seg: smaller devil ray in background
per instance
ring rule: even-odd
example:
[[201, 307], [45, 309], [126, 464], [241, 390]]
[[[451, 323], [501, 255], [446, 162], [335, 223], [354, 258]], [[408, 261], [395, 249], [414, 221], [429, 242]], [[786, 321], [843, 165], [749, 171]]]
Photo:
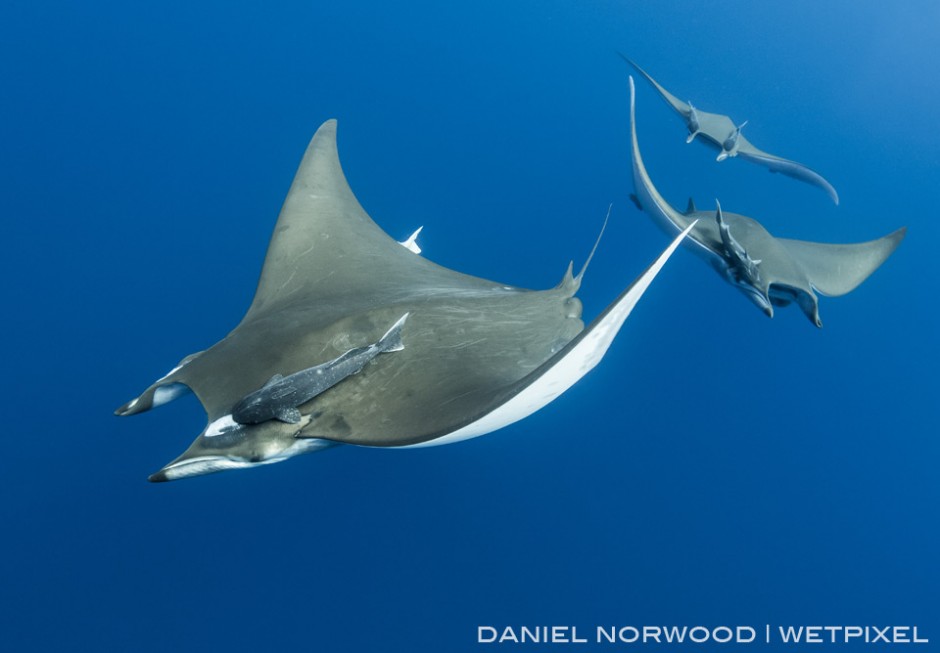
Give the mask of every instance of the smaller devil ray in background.
[[677, 211], [660, 195], [650, 179], [640, 153], [636, 128], [634, 79], [630, 79], [630, 124], [633, 174], [636, 194], [630, 197], [641, 210], [649, 214], [660, 227], [671, 234], [692, 228], [684, 244], [711, 264], [724, 279], [739, 289], [769, 316], [773, 318], [774, 306], [785, 306], [795, 301], [817, 327], [823, 326], [819, 314], [817, 292], [826, 296], [841, 296], [855, 289], [891, 255], [906, 234], [905, 227], [877, 240], [854, 244], [827, 244], [775, 238], [757, 221], [746, 216], [722, 211], [720, 203], [714, 212], [698, 211], [691, 199], [685, 213]]
[[705, 112], [688, 103], [682, 101], [669, 92], [634, 62], [622, 54], [619, 55], [640, 73], [660, 94], [663, 98], [685, 121], [689, 134], [686, 142], [692, 142], [697, 136], [701, 136], [703, 142], [718, 149], [717, 161], [722, 161], [727, 158], [739, 157], [766, 167], [771, 171], [783, 174], [818, 187], [826, 192], [835, 204], [839, 205], [839, 198], [835, 189], [823, 176], [803, 164], [767, 153], [751, 144], [742, 132], [747, 122], [736, 124], [726, 115]]

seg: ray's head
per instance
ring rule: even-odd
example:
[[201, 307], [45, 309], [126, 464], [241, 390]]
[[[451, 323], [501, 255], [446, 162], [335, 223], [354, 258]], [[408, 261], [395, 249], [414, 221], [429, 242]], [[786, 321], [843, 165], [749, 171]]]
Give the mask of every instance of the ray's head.
[[152, 482], [162, 482], [234, 469], [242, 469], [284, 461], [293, 456], [333, 446], [333, 442], [312, 438], [296, 438], [300, 426], [287, 424], [274, 420], [255, 425], [242, 425], [234, 422], [229, 414], [210, 424], [181, 455], [147, 478]]
[[795, 302], [810, 321], [817, 327], [822, 328], [822, 321], [819, 313], [818, 298], [813, 291], [789, 286], [785, 284], [773, 283], [767, 289], [767, 298], [769, 302], [765, 310], [769, 317], [773, 317], [773, 306], [784, 307]]

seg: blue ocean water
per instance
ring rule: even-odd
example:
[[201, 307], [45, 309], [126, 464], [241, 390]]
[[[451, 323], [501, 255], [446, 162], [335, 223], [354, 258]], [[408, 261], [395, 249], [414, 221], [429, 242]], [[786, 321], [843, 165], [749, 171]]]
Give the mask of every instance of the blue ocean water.
[[[555, 648], [477, 644], [477, 626], [573, 625], [590, 634], [596, 626], [693, 625], [917, 625], [934, 647], [940, 639], [937, 429], [938, 297], [936, 191], [940, 184], [938, 5], [932, 3], [786, 2], [612, 2], [288, 2], [9, 2], [0, 7], [0, 204], [6, 301], [0, 567], [0, 648], [11, 651], [314, 651], [460, 651]], [[753, 143], [822, 171], [841, 193], [837, 208], [819, 190], [736, 160], [715, 165], [713, 151], [684, 143], [683, 126], [646, 84], [637, 82], [639, 141], [650, 173], [666, 199], [683, 208], [687, 196], [755, 217], [779, 236], [831, 242], [869, 241], [906, 224], [910, 232], [895, 255], [854, 293], [821, 300], [821, 331], [792, 306], [770, 320], [687, 251], [677, 252], [637, 308], [602, 364], [559, 400], [521, 423], [465, 444], [415, 451], [340, 448], [262, 468], [152, 486], [145, 477], [180, 453], [204, 426], [204, 414], [192, 396], [146, 415], [118, 420], [110, 414], [185, 356], [213, 344], [237, 323], [250, 301], [271, 229], [306, 142], [321, 121], [336, 117], [343, 168], [362, 205], [389, 234], [402, 240], [421, 224], [424, 255], [447, 267], [525, 287], [554, 286], [571, 258], [582, 262], [612, 201], [611, 223], [580, 292], [588, 319], [603, 309], [668, 243], [630, 201], [627, 71], [616, 51], [624, 52], [684, 99], [744, 121]], [[583, 645], [574, 650], [629, 650], [630, 645]]]

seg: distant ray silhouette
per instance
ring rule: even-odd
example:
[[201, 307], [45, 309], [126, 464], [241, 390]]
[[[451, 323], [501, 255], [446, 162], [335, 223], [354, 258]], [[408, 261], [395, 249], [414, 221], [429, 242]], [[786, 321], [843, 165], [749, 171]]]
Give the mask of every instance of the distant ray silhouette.
[[691, 230], [685, 244], [710, 263], [724, 279], [739, 289], [772, 318], [774, 306], [785, 306], [795, 301], [814, 324], [822, 327], [816, 292], [829, 296], [843, 295], [853, 290], [878, 268], [896, 249], [907, 231], [905, 227], [874, 241], [854, 244], [827, 244], [783, 239], [772, 236], [759, 222], [746, 216], [723, 212], [719, 204], [714, 212], [699, 211], [691, 199], [686, 213], [678, 212], [659, 194], [648, 174], [640, 153], [636, 130], [634, 81], [630, 76], [630, 122], [633, 174], [636, 191], [633, 201], [669, 234]]
[[818, 187], [826, 192], [835, 204], [839, 205], [839, 197], [834, 187], [821, 175], [803, 164], [768, 153], [754, 146], [741, 132], [747, 121], [738, 125], [725, 115], [706, 112], [680, 100], [664, 88], [646, 72], [630, 59], [621, 54], [622, 58], [640, 73], [659, 93], [663, 98], [685, 121], [689, 134], [686, 142], [691, 142], [701, 135], [702, 141], [719, 149], [718, 161], [739, 156], [744, 159], [764, 166], [771, 171], [783, 174]]

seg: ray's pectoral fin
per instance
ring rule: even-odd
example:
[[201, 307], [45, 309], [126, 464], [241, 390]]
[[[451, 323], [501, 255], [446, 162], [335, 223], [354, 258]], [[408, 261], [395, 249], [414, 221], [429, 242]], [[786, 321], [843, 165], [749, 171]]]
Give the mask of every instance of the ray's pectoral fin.
[[139, 396], [116, 409], [114, 414], [118, 416], [126, 416], [141, 413], [168, 403], [191, 392], [191, 389], [185, 384], [180, 382], [158, 383], [151, 386]]
[[849, 244], [830, 244], [784, 239], [778, 239], [804, 270], [814, 288], [824, 296], [840, 296], [852, 291], [873, 273], [896, 249], [906, 234], [906, 226], [896, 231], [879, 239], [863, 243]]
[[168, 403], [191, 392], [191, 387], [187, 384], [186, 366], [205, 352], [200, 351], [187, 356], [173, 369], [155, 382], [136, 398], [126, 403], [114, 411], [116, 416], [126, 416], [141, 413]]
[[779, 173], [815, 186], [825, 191], [835, 205], [839, 205], [839, 197], [837, 192], [830, 182], [814, 170], [803, 164], [767, 153], [755, 147], [747, 141], [739, 145], [737, 153], [741, 158], [765, 166], [770, 172]]
[[618, 53], [621, 58], [641, 74], [657, 91], [666, 102], [679, 114], [684, 118], [689, 126], [690, 132], [693, 131], [691, 117], [694, 116], [696, 125], [694, 130], [698, 132], [699, 114], [691, 105], [680, 100], [668, 91], [662, 86], [643, 69], [623, 54]]

